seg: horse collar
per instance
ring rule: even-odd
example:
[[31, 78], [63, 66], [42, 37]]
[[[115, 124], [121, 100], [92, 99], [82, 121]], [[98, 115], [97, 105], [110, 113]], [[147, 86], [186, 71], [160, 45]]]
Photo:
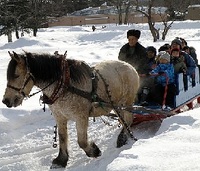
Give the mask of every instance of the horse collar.
[[67, 60], [65, 60], [65, 56], [61, 55], [63, 56], [59, 56], [59, 58], [61, 61], [61, 74], [62, 72], [60, 79], [57, 84], [57, 85], [54, 90], [51, 96], [49, 97], [47, 97], [46, 95], [42, 95], [44, 96], [40, 99], [44, 102], [42, 103], [44, 103], [52, 105], [60, 96], [61, 95], [63, 94], [64, 88], [68, 87], [69, 86], [70, 76], [70, 71], [69, 69]]

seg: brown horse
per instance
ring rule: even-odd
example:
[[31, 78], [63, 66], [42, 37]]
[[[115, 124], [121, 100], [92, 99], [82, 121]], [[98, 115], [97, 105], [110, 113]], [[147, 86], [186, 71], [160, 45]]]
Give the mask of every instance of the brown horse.
[[[108, 114], [113, 109], [106, 107], [94, 107], [94, 102], [100, 102], [111, 103], [114, 105], [133, 105], [139, 85], [139, 78], [135, 69], [130, 65], [124, 62], [118, 61], [107, 61], [99, 63], [93, 68], [89, 67], [85, 62], [71, 59], [65, 59], [64, 55], [35, 54], [31, 53], [18, 54], [14, 52], [13, 53], [9, 53], [11, 57], [7, 71], [7, 87], [2, 101], [8, 108], [20, 106], [24, 98], [29, 96], [29, 94], [34, 85], [40, 88], [43, 93], [43, 102], [48, 104], [55, 118], [58, 127], [59, 143], [59, 153], [52, 163], [52, 167], [64, 167], [67, 165], [68, 157], [68, 149], [67, 144], [68, 140], [67, 129], [67, 124], [68, 120], [72, 120], [76, 122], [76, 126], [79, 146], [84, 150], [87, 156], [92, 157], [97, 157], [101, 155], [101, 152], [94, 142], [88, 142], [88, 137], [87, 133], [89, 117], [94, 117]], [[129, 126], [132, 122], [132, 115], [123, 110], [121, 113], [125, 121]], [[123, 128], [121, 132], [122, 136], [121, 137], [127, 136], [127, 131]], [[120, 146], [126, 143], [122, 142], [119, 146]]]

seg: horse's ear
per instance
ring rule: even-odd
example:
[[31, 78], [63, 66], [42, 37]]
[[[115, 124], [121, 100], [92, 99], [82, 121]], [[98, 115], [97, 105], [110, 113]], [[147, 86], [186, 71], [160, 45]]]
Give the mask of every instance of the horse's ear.
[[17, 53], [13, 51], [13, 55], [9, 50], [8, 52], [9, 54], [12, 59], [18, 62], [20, 62], [20, 59]]

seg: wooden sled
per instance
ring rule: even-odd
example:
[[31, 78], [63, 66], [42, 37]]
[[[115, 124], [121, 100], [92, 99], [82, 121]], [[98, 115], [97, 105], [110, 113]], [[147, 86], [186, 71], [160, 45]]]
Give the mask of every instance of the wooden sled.
[[[159, 109], [158, 105], [156, 109], [154, 105], [154, 109], [141, 106], [114, 106], [114, 108], [111, 104], [107, 103], [101, 103], [102, 106], [106, 107], [113, 108], [114, 112], [115, 113], [110, 113], [106, 116], [111, 117], [118, 117], [116, 113], [120, 113], [121, 110], [125, 110], [129, 112], [130, 112], [131, 115], [133, 115], [133, 121], [132, 126], [140, 123], [146, 121], [158, 120], [162, 122], [162, 120], [168, 117], [175, 115], [177, 113], [175, 113], [171, 111], [165, 111], [161, 109]], [[95, 102], [94, 105], [95, 107], [99, 107], [101, 105], [97, 102]]]

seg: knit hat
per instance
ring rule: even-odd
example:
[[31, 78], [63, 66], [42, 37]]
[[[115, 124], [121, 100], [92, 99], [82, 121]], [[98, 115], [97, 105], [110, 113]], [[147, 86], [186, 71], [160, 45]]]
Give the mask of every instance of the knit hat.
[[170, 49], [170, 45], [167, 43], [165, 44], [158, 49], [158, 52], [162, 51], [166, 51]]
[[139, 39], [140, 37], [141, 32], [139, 30], [131, 29], [133, 30], [128, 30], [127, 34], [127, 38], [130, 36], [134, 36]]
[[179, 39], [178, 38], [174, 39], [171, 43], [171, 45], [175, 43], [176, 44], [180, 45], [181, 48], [182, 45], [182, 41]]
[[166, 59], [169, 63], [170, 61], [170, 56], [168, 52], [164, 51], [160, 51], [158, 55], [159, 55], [159, 59]]
[[155, 53], [156, 56], [156, 48], [152, 46], [149, 46], [146, 48], [147, 52], [150, 51]]

